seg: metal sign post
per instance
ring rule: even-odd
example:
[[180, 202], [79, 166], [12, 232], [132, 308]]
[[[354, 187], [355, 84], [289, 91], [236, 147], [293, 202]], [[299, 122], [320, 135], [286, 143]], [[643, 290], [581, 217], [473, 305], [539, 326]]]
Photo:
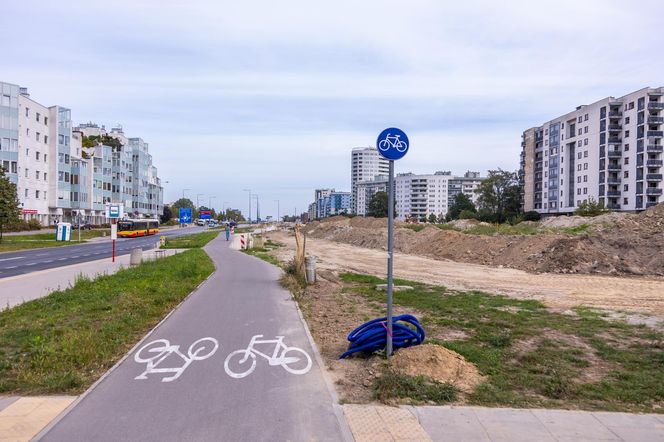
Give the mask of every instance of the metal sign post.
[[124, 206], [121, 204], [108, 204], [106, 207], [106, 217], [111, 219], [111, 230], [112, 252], [112, 262], [115, 262], [115, 244], [117, 237], [117, 219], [124, 217]]
[[379, 154], [383, 157], [389, 160], [388, 195], [388, 246], [387, 275], [387, 326], [386, 355], [389, 359], [393, 351], [393, 252], [394, 240], [393, 236], [394, 224], [394, 161], [402, 158], [407, 152], [409, 148], [409, 141], [407, 136], [402, 130], [395, 128], [388, 128], [381, 132], [377, 140], [377, 146]]

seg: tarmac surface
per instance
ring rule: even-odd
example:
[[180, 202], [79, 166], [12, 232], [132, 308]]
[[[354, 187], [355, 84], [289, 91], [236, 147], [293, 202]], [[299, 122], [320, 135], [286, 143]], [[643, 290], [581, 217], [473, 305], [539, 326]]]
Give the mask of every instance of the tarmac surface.
[[[0, 279], [47, 269], [107, 258], [111, 257], [112, 253], [110, 237], [94, 239], [82, 244], [45, 248], [24, 250], [13, 252], [0, 253]], [[139, 248], [146, 250], [154, 247], [159, 241], [159, 236], [173, 237], [205, 231], [205, 227], [189, 226], [191, 227], [163, 230], [157, 235], [138, 238], [119, 238], [116, 242], [116, 256], [129, 254], [132, 249]]]
[[[308, 332], [291, 294], [279, 286], [281, 270], [258, 259], [230, 249], [221, 235], [204, 248], [217, 265], [217, 271], [195, 291], [104, 377], [38, 436], [38, 440], [51, 441], [216, 441], [220, 440], [259, 441], [287, 440], [292, 441], [331, 441], [350, 440], [351, 436], [333, 392], [325, 378]], [[269, 341], [250, 345], [255, 339]]]

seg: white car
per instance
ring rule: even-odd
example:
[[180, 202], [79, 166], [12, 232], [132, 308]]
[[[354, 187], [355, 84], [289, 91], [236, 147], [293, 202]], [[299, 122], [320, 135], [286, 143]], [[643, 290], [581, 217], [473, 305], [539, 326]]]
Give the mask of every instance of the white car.
[[201, 226], [205, 226], [205, 221], [201, 219], [197, 219], [199, 220], [196, 220], [196, 225]]

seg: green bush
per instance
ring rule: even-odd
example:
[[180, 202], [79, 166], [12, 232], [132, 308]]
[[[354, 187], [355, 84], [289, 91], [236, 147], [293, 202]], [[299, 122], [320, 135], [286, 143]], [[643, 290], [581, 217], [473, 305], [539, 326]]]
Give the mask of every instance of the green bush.
[[470, 210], [462, 210], [459, 214], [459, 219], [477, 219], [477, 213]]
[[522, 215], [523, 219], [523, 221], [538, 221], [541, 219], [541, 215], [539, 212], [535, 211], [527, 211]]
[[574, 212], [575, 215], [591, 217], [597, 216], [607, 212], [602, 202], [597, 202], [592, 197], [587, 200], [581, 203], [577, 209]]

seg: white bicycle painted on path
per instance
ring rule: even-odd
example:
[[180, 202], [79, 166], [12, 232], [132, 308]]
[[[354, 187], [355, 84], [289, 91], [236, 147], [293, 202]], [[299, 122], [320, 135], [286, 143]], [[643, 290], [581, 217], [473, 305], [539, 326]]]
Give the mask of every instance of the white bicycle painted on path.
[[[275, 366], [280, 365], [287, 371], [292, 374], [302, 375], [308, 372], [312, 366], [312, 361], [309, 355], [303, 350], [299, 348], [286, 346], [283, 342], [284, 336], [278, 336], [271, 340], [260, 340], [264, 335], [256, 335], [251, 338], [249, 345], [246, 349], [239, 349], [229, 354], [225, 361], [224, 366], [226, 373], [233, 378], [242, 378], [247, 376], [255, 370], [257, 363], [257, 355], [267, 359], [269, 366]], [[254, 347], [258, 344], [275, 344], [274, 350], [271, 356], [260, 351]]]
[[[217, 350], [219, 346], [216, 339], [210, 337], [206, 337], [198, 340], [191, 344], [187, 351], [187, 355], [183, 354], [179, 349], [180, 345], [171, 345], [167, 339], [159, 339], [146, 344], [137, 351], [134, 356], [134, 360], [138, 363], [146, 363], [146, 370], [134, 379], [147, 379], [147, 375], [153, 373], [174, 373], [173, 376], [162, 378], [161, 382], [170, 382], [179, 378], [189, 365], [196, 360], [203, 360], [212, 356]], [[181, 358], [185, 363], [179, 367], [167, 368], [156, 368], [171, 355], [175, 355]]]
[[384, 152], [388, 150], [392, 147], [396, 148], [397, 151], [401, 152], [405, 152], [408, 146], [406, 142], [400, 139], [400, 135], [389, 136], [392, 134], [388, 133], [384, 139], [379, 142], [378, 147], [380, 150]]

